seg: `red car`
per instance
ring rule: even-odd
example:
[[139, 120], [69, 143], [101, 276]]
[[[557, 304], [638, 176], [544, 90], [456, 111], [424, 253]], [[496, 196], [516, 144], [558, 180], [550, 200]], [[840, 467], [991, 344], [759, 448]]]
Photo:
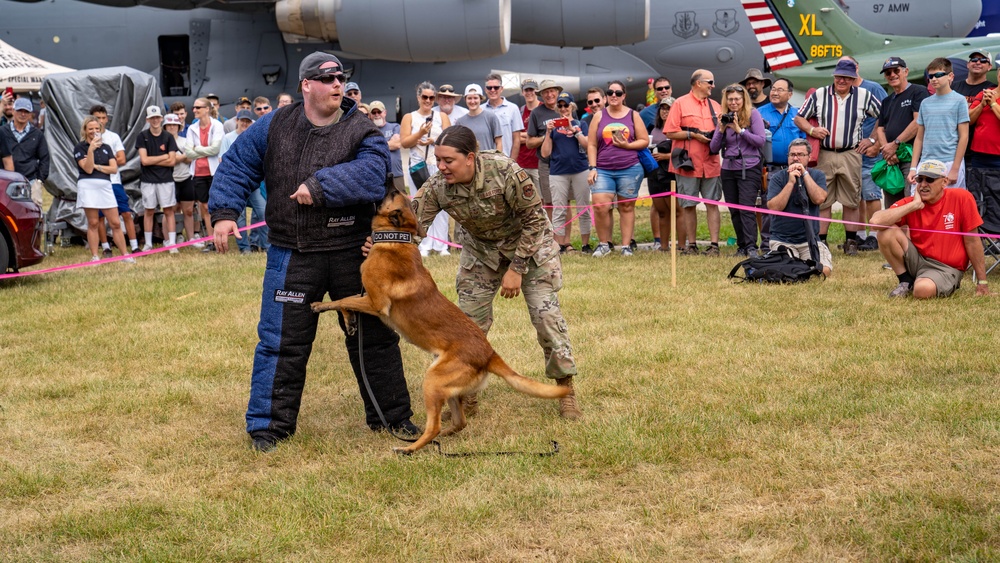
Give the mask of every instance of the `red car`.
[[44, 240], [42, 213], [41, 208], [31, 200], [31, 186], [21, 174], [0, 170], [0, 274], [40, 263], [45, 255], [39, 250]]

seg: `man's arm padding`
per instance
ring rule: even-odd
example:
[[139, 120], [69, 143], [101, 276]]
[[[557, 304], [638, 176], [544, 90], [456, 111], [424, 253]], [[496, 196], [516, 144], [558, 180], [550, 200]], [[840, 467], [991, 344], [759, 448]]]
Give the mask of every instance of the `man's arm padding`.
[[387, 143], [382, 135], [376, 132], [363, 139], [359, 146], [354, 160], [321, 169], [305, 181], [315, 204], [330, 207], [343, 207], [366, 203], [378, 202], [384, 197], [386, 180], [391, 168], [391, 158]]

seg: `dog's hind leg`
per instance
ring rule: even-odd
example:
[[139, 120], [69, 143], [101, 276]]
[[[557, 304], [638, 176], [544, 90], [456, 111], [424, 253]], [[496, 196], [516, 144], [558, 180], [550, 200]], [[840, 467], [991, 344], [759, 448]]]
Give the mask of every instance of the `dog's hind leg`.
[[458, 432], [466, 426], [467, 421], [461, 399], [461, 396], [456, 395], [449, 398], [448, 403], [451, 414], [451, 425], [447, 428], [440, 432], [440, 437], [449, 436]]

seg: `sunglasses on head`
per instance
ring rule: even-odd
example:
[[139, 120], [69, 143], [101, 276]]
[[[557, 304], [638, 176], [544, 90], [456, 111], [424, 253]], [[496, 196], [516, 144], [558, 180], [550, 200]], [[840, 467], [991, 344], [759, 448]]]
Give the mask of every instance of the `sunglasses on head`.
[[331, 74], [326, 74], [312, 77], [307, 79], [311, 81], [317, 81], [322, 83], [325, 85], [329, 85], [335, 82], [342, 82], [344, 78], [344, 73], [333, 73]]
[[607, 96], [612, 97], [620, 97], [625, 95], [625, 92], [622, 90], [616, 90], [610, 89], [605, 92]]
[[970, 64], [971, 63], [976, 63], [989, 64], [991, 59], [985, 58], [974, 57], [969, 59]]
[[599, 99], [589, 99], [591, 100], [587, 100], [587, 104], [590, 105], [596, 105], [600, 103], [602, 101]]
[[501, 88], [501, 86], [486, 86], [486, 90], [493, 91], [502, 89]]
[[937, 72], [928, 74], [930, 78], [937, 79], [944, 77], [951, 73], [948, 72], [941, 71]]
[[437, 97], [434, 95], [421, 95], [420, 98], [424, 101], [431, 101], [435, 99]]
[[744, 92], [744, 88], [741, 86], [732, 86], [725, 89], [726, 93], [733, 92], [737, 92], [741, 93]]

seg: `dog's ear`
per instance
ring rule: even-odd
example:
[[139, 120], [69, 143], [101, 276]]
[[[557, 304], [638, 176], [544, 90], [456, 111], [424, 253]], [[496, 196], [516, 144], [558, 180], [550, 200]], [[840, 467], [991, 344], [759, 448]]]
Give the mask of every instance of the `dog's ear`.
[[402, 211], [398, 209], [390, 212], [388, 216], [390, 221], [394, 227], [399, 228], [403, 227], [404, 219], [404, 215]]

